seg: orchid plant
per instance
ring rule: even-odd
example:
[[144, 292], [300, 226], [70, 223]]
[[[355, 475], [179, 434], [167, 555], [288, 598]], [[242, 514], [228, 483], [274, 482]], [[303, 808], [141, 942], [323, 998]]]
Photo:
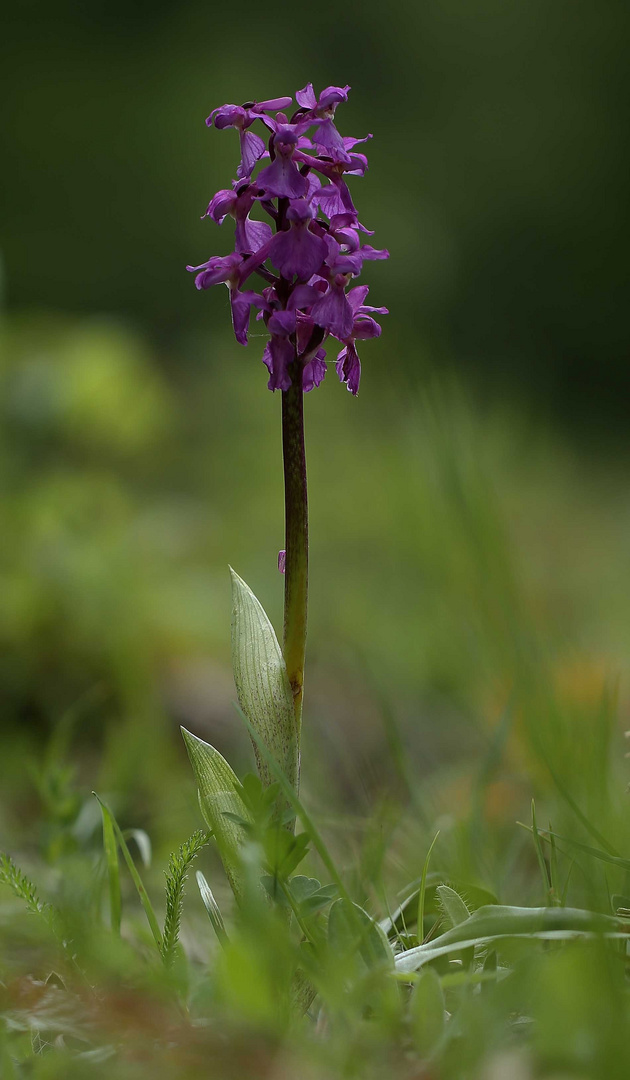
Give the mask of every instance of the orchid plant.
[[[252, 736], [261, 783], [265, 789], [274, 783], [274, 769], [279, 769], [295, 793], [299, 790], [301, 725], [307, 617], [308, 573], [308, 520], [303, 395], [320, 385], [326, 373], [329, 342], [337, 342], [336, 373], [352, 394], [358, 394], [361, 370], [356, 341], [380, 336], [381, 328], [374, 315], [387, 313], [387, 308], [367, 306], [368, 285], [353, 285], [365, 261], [387, 259], [389, 252], [361, 241], [374, 234], [360, 222], [346, 179], [365, 175], [368, 158], [355, 148], [372, 137], [342, 137], [336, 126], [336, 107], [347, 100], [349, 87], [329, 86], [317, 96], [311, 83], [296, 93], [297, 108], [288, 116], [294, 100], [284, 97], [215, 108], [205, 122], [210, 127], [237, 130], [240, 142], [240, 160], [232, 186], [214, 194], [204, 215], [221, 226], [230, 217], [234, 222], [234, 251], [189, 268], [200, 291], [223, 282], [228, 288], [236, 342], [246, 346], [252, 308], [270, 335], [261, 358], [269, 373], [268, 389], [281, 392], [285, 502], [285, 549], [279, 552], [278, 565], [284, 576], [284, 634], [282, 650], [265, 612], [249, 588], [233, 571], [232, 653], [238, 700]], [[203, 813], [217, 840], [230, 881], [238, 896], [238, 850], [247, 816], [240, 786], [229, 766], [214, 748], [184, 731], [199, 786]], [[250, 287], [255, 275], [265, 284], [259, 292]], [[292, 828], [294, 818], [289, 805], [285, 824]], [[269, 221], [260, 220], [252, 214], [266, 215]]]

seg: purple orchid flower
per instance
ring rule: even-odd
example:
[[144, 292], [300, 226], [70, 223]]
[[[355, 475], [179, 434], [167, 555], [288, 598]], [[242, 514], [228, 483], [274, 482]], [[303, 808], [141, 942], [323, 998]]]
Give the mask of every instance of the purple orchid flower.
[[[291, 125], [287, 123], [280, 123], [277, 127], [269, 144], [275, 155], [274, 160], [258, 176], [257, 181], [267, 197], [299, 199], [308, 193], [308, 181], [299, 171], [293, 159], [301, 132], [300, 128], [304, 125]], [[283, 114], [279, 114], [283, 119]]]
[[254, 253], [264, 245], [272, 236], [271, 227], [266, 223], [251, 219], [249, 214], [258, 197], [258, 187], [254, 184], [240, 183], [235, 189], [218, 191], [209, 204], [204, 217], [209, 217], [218, 224], [222, 224], [229, 214], [235, 221], [235, 250], [242, 254]]
[[237, 342], [246, 347], [248, 343], [247, 336], [252, 305], [263, 310], [267, 305], [262, 295], [254, 291], [239, 292], [237, 288], [230, 288], [230, 297], [233, 328]]
[[306, 393], [320, 385], [326, 374], [326, 353], [323, 348], [311, 345], [316, 324], [312, 318], [300, 314], [297, 321], [297, 332], [296, 337], [298, 354], [304, 361], [302, 380], [302, 389]]
[[272, 390], [287, 390], [291, 385], [291, 380], [288, 368], [295, 358], [295, 348], [288, 338], [296, 332], [296, 313], [284, 310], [272, 313], [267, 325], [271, 338], [265, 349], [263, 356], [263, 362], [268, 368], [270, 375], [268, 388]]
[[381, 336], [381, 327], [372, 316], [372, 313], [388, 314], [388, 308], [364, 306], [363, 302], [369, 291], [368, 286], [359, 286], [350, 291], [347, 298], [353, 313], [353, 321], [351, 334], [337, 357], [336, 368], [340, 381], [346, 383], [349, 390], [355, 397], [358, 393], [361, 373], [361, 365], [355, 343], [356, 339], [366, 339]]
[[[366, 173], [367, 157], [355, 148], [372, 137], [355, 138], [341, 135], [336, 128], [336, 108], [348, 99], [349, 87], [328, 86], [318, 96], [310, 83], [296, 93], [297, 110], [289, 120], [292, 98], [284, 97], [225, 105], [213, 110], [205, 123], [218, 129], [233, 128], [239, 132], [241, 155], [233, 185], [214, 194], [204, 215], [220, 225], [229, 217], [235, 222], [233, 253], [214, 257], [196, 267], [188, 267], [199, 290], [224, 282], [229, 290], [233, 327], [237, 341], [246, 346], [252, 307], [270, 334], [262, 356], [269, 373], [268, 388], [286, 391], [298, 371], [304, 393], [320, 385], [326, 373], [326, 353], [323, 346], [329, 335], [343, 344], [336, 361], [337, 374], [354, 395], [358, 391], [361, 368], [355, 342], [380, 335], [382, 329], [373, 316], [387, 309], [366, 307], [367, 286], [349, 287], [352, 279], [358, 277], [367, 261], [387, 259], [389, 252], [362, 243], [362, 235], [371, 232], [360, 223], [347, 180]], [[255, 273], [265, 279], [266, 286], [260, 293], [244, 285]], [[251, 217], [256, 207], [269, 216], [271, 224]], [[251, 129], [258, 123], [260, 134]]]
[[341, 273], [335, 276], [326, 293], [311, 307], [311, 315], [317, 325], [327, 330], [339, 339], [343, 341], [351, 335], [353, 323], [353, 312], [346, 295], [345, 289], [349, 280], [349, 275]]
[[239, 269], [243, 262], [242, 254], [236, 252], [225, 257], [216, 256], [212, 257], [205, 263], [195, 266], [186, 266], [187, 271], [197, 273], [195, 284], [197, 289], [206, 289], [211, 287], [215, 284], [227, 282], [231, 280], [236, 284], [239, 276]]
[[245, 106], [225, 105], [213, 110], [206, 121], [207, 126], [215, 126], [218, 130], [233, 126], [239, 133], [241, 152], [241, 162], [237, 169], [237, 177], [242, 180], [250, 176], [257, 162], [265, 152], [265, 143], [259, 136], [247, 129], [259, 118], [266, 122], [265, 112], [287, 107], [293, 102], [291, 98], [284, 97], [258, 102], [249, 103]]
[[328, 248], [325, 241], [309, 229], [310, 223], [316, 214], [304, 198], [291, 201], [285, 217], [290, 224], [290, 229], [277, 233], [273, 239], [269, 254], [271, 261], [286, 279], [292, 280], [295, 275], [299, 281], [306, 282], [319, 271], [328, 254]]

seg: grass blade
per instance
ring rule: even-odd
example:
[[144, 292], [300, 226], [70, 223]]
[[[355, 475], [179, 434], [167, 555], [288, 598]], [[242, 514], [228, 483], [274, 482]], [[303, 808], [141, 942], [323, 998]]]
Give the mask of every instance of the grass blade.
[[202, 872], [198, 870], [196, 873], [196, 879], [202, 899], [212, 925], [220, 944], [224, 947], [228, 942], [228, 938], [221, 913], [208, 882]]
[[[603, 851], [575, 840], [560, 835], [554, 832], [552, 833], [545, 830], [541, 830], [539, 835], [550, 842], [552, 834], [554, 839], [570, 845], [580, 851], [592, 857], [615, 866], [629, 873], [630, 873], [630, 860], [617, 856], [610, 855], [607, 851]], [[523, 827], [529, 830], [529, 826], [524, 825]]]
[[548, 902], [552, 902], [551, 885], [541, 843], [536, 821], [535, 804], [533, 798], [531, 803], [532, 819], [532, 831], [537, 858], [543, 882], [543, 886], [545, 891]]
[[93, 792], [104, 814], [109, 818], [114, 834], [130, 873], [143, 908], [158, 950], [161, 952], [162, 942], [162, 937], [156, 917], [150, 899], [138, 872], [122, 832], [119, 827], [114, 816], [111, 811], [95, 792]]
[[616, 857], [620, 857], [618, 852], [606, 839], [585, 815], [555, 772], [547, 763], [553, 781], [560, 794], [564, 799], [585, 829], [601, 846], [609, 855]]
[[103, 842], [107, 868], [109, 892], [111, 929], [116, 935], [120, 935], [122, 912], [122, 901], [117, 844], [111, 814], [100, 804], [102, 818]]
[[417, 937], [419, 942], [423, 941], [424, 931], [424, 917], [425, 901], [427, 877], [430, 859], [433, 849], [440, 834], [438, 830], [428, 850], [423, 867], [420, 886], [418, 902], [417, 923]]
[[552, 827], [550, 822], [549, 827], [550, 845], [551, 849], [550, 860], [550, 898], [552, 903], [558, 906], [564, 906], [562, 898], [562, 891], [560, 888], [558, 862], [558, 851], [554, 836], [551, 830]]

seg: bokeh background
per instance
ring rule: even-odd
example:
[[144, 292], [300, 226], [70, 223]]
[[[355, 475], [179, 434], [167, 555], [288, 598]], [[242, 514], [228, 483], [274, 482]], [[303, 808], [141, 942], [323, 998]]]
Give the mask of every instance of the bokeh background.
[[337, 114], [344, 134], [372, 133], [369, 173], [353, 182], [354, 202], [392, 259], [366, 267], [372, 302], [390, 307], [381, 340], [365, 343], [361, 395], [354, 401], [333, 375], [306, 401], [313, 543], [304, 787], [315, 808], [342, 807], [346, 839], [350, 818], [381, 807], [378, 830], [362, 840], [368, 855], [402, 800], [425, 822], [472, 808], [486, 821], [511, 830], [524, 802], [557, 775], [573, 776], [584, 808], [595, 809], [610, 752], [624, 783], [622, 730], [627, 713], [630, 494], [628, 486], [628, 149], [627, 8], [605, 0], [439, 0], [276, 6], [98, 0], [24, 0], [4, 15], [0, 59], [6, 90], [0, 118], [2, 305], [0, 332], [1, 553], [0, 652], [2, 832], [8, 844], [48, 809], [42, 852], [75, 842], [97, 822], [87, 809], [93, 786], [166, 847], [196, 823], [195, 795], [177, 730], [181, 722], [215, 743], [241, 771], [252, 763], [235, 710], [230, 664], [228, 562], [249, 582], [279, 627], [283, 592], [275, 561], [282, 542], [280, 400], [267, 391], [258, 338], [244, 351], [232, 339], [224, 289], [198, 294], [184, 266], [229, 251], [230, 235], [200, 217], [214, 191], [229, 184], [237, 159], [236, 133], [208, 131], [203, 120], [215, 105], [294, 92], [304, 85], [352, 84], [351, 100]]

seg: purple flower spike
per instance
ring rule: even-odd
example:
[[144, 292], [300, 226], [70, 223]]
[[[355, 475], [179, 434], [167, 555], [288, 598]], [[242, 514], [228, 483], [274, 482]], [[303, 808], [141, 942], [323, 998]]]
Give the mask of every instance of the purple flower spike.
[[[205, 123], [219, 130], [234, 128], [239, 134], [241, 157], [232, 186], [215, 193], [204, 216], [219, 224], [234, 221], [234, 252], [186, 269], [195, 273], [196, 288], [204, 290], [222, 282], [228, 286], [234, 332], [238, 342], [246, 346], [252, 307], [270, 335], [262, 356], [269, 373], [268, 388], [283, 391], [290, 389], [292, 376], [298, 373], [304, 393], [319, 386], [326, 374], [326, 340], [330, 336], [342, 343], [336, 362], [337, 374], [353, 394], [358, 393], [361, 369], [355, 342], [380, 336], [381, 328], [375, 317], [388, 309], [366, 306], [367, 286], [348, 287], [361, 273], [366, 262], [388, 258], [389, 252], [361, 242], [368, 231], [360, 222], [347, 181], [351, 177], [363, 177], [368, 167], [367, 157], [355, 148], [370, 139], [341, 135], [336, 126], [336, 109], [347, 100], [350, 87], [328, 86], [318, 95], [310, 83], [296, 93], [297, 112], [288, 96], [220, 106], [212, 112]], [[256, 275], [264, 279], [261, 292], [244, 286]], [[270, 221], [256, 220], [264, 213]]]
[[278, 569], [280, 573], [284, 574], [286, 570], [286, 550], [282, 549], [278, 552]]

